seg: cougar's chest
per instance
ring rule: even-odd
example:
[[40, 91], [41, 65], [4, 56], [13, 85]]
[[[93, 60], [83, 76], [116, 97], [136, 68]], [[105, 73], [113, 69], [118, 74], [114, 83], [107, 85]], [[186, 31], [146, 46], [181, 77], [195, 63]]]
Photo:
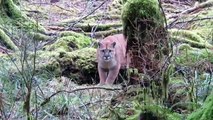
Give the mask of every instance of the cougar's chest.
[[102, 69], [109, 70], [114, 68], [115, 66], [116, 68], [117, 62], [116, 60], [112, 60], [107, 62], [105, 61], [101, 61], [97, 64], [99, 64], [99, 68], [100, 66]]

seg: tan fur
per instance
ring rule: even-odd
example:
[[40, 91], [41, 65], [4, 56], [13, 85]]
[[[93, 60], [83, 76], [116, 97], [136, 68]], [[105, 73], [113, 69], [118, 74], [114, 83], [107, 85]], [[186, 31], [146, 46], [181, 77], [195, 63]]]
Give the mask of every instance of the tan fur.
[[[121, 67], [122, 66], [126, 64], [126, 47], [127, 43], [123, 35], [124, 34], [115, 34], [117, 35], [109, 36], [99, 42], [99, 46], [97, 50], [98, 69], [100, 81], [99, 85], [100, 84], [113, 84], [115, 80], [118, 75], [119, 71]], [[109, 59], [107, 59], [108, 57], [103, 57], [108, 55], [109, 57]], [[103, 52], [104, 50], [107, 51], [111, 51], [109, 52]], [[113, 44], [115, 41], [115, 45]]]

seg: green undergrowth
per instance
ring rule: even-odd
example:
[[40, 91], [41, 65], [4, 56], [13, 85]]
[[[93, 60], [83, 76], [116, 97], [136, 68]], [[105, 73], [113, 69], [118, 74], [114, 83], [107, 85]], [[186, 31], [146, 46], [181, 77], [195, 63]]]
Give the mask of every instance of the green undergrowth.
[[133, 104], [135, 109], [134, 110], [134, 115], [131, 116], [126, 119], [127, 120], [133, 120], [140, 119], [151, 120], [155, 119], [156, 120], [181, 120], [181, 115], [180, 115], [177, 113], [170, 111], [169, 109], [159, 105], [152, 104], [148, 105], [149, 104], [145, 105], [141, 105], [141, 104], [137, 102], [132, 102], [135, 104]]
[[[152, 91], [149, 87], [147, 88], [142, 88], [135, 86], [133, 87], [132, 85], [132, 88], [127, 90], [124, 96], [115, 96], [111, 101], [111, 106], [108, 106], [108, 108], [106, 108], [107, 114], [101, 116], [101, 120], [106, 120], [112, 118], [116, 119], [135, 120], [181, 120], [183, 116], [173, 111], [167, 107], [165, 107], [162, 103], [162, 98], [155, 93], [158, 93], [157, 89], [153, 88], [152, 87]], [[152, 94], [156, 95], [152, 97], [151, 93]], [[120, 100], [120, 97], [124, 99]], [[115, 101], [115, 105], [114, 103]]]
[[[80, 119], [85, 119], [89, 118], [89, 116], [86, 110], [87, 108], [89, 110], [91, 109], [88, 105], [86, 109], [85, 110], [85, 107], [82, 107], [83, 102], [84, 103], [88, 103], [92, 101], [89, 100], [94, 99], [86, 92], [84, 93], [80, 91], [81, 92], [77, 92], [68, 94], [58, 94], [57, 97], [52, 98], [47, 104], [43, 106], [43, 110], [44, 109], [49, 113], [56, 115], [64, 114], [64, 118], [75, 119], [77, 117], [82, 118]], [[61, 85], [61, 89], [65, 89], [62, 87], [64, 86], [63, 84], [59, 84], [60, 87]], [[76, 110], [72, 112], [68, 112], [68, 110], [73, 110], [71, 109], [75, 109]], [[52, 116], [49, 118], [53, 117], [54, 119], [54, 116]]]
[[213, 104], [213, 93], [211, 94], [210, 94], [204, 103], [201, 108], [197, 109], [196, 111], [191, 113], [187, 118], [187, 120], [211, 120], [213, 117], [213, 106], [212, 108]]

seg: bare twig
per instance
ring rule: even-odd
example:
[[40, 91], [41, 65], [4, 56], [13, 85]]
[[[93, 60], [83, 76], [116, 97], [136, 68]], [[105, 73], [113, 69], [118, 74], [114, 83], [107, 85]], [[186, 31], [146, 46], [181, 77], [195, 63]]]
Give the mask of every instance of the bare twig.
[[97, 105], [97, 103], [105, 102], [106, 101], [110, 101], [110, 99], [101, 99], [91, 102], [85, 103], [85, 104], [78, 107], [79, 108], [80, 108], [91, 105]]
[[68, 30], [72, 29], [75, 25], [76, 24], [86, 18], [90, 15], [92, 14], [97, 10], [109, 0], [106, 0], [104, 1], [97, 7], [88, 14], [80, 18], [72, 24], [68, 26], [67, 30]]
[[73, 11], [66, 9], [58, 5], [53, 5], [59, 8], [68, 12], [73, 13]]
[[61, 90], [54, 93], [44, 100], [41, 104], [41, 106], [43, 106], [50, 101], [50, 99], [58, 94], [63, 93], [72, 93], [83, 90], [96, 89], [102, 89], [112, 91], [121, 90], [121, 88], [114, 88], [110, 87], [98, 86], [94, 86], [90, 87], [85, 87], [77, 88], [73, 90], [69, 91], [65, 90]]
[[183, 21], [179, 21], [174, 24], [177, 24], [185, 23], [192, 22], [205, 20], [209, 20], [213, 19], [213, 16], [210, 17], [200, 18], [188, 20]]

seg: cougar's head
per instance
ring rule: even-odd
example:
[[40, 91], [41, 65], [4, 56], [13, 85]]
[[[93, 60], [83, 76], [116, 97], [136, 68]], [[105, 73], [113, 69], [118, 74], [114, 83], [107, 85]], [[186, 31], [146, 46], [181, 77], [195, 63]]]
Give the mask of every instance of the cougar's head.
[[116, 42], [108, 43], [110, 42], [98, 42], [99, 52], [99, 58], [100, 58], [105, 61], [107, 62], [111, 60], [115, 57], [115, 48]]

